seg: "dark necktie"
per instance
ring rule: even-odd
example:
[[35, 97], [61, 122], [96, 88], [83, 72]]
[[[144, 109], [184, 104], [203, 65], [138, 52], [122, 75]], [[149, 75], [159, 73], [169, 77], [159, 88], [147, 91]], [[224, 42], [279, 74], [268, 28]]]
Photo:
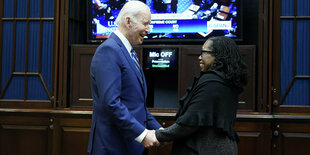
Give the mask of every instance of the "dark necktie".
[[142, 71], [141, 67], [139, 63], [139, 61], [137, 57], [136, 53], [133, 48], [131, 51], [131, 57], [133, 60], [136, 68], [140, 74], [141, 78], [144, 77], [142, 75]]

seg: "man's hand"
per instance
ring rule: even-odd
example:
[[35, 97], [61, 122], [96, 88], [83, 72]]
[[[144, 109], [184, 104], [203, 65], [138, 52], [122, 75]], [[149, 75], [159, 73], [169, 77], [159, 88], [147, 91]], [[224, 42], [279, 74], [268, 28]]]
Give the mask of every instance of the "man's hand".
[[155, 130], [147, 130], [147, 133], [142, 142], [141, 142], [144, 147], [149, 148], [155, 146], [159, 146], [160, 144], [155, 135]]

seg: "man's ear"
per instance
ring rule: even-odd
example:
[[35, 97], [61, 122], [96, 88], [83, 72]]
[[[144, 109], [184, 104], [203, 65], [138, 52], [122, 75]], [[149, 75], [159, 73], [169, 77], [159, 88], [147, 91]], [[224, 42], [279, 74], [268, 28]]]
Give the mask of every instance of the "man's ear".
[[126, 27], [129, 27], [127, 28], [131, 27], [131, 21], [130, 17], [126, 16], [128, 17], [125, 17], [125, 21]]

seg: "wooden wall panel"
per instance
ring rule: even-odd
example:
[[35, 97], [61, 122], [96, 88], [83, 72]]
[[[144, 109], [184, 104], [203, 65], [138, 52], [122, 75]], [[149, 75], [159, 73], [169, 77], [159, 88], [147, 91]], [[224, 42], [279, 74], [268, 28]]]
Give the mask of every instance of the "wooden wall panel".
[[239, 135], [240, 141], [238, 144], [238, 154], [241, 155], [267, 155], [271, 154], [270, 146], [271, 134], [271, 124], [270, 126], [271, 120], [268, 118], [262, 120], [260, 119], [246, 120], [242, 120], [239, 118], [235, 125], [235, 129]]
[[162, 144], [158, 147], [149, 149], [148, 151], [148, 155], [170, 155], [170, 153], [172, 149], [172, 142], [170, 142]]
[[240, 142], [238, 144], [238, 154], [241, 155], [256, 155], [260, 154], [261, 151], [260, 151], [259, 147], [256, 147], [261, 143], [261, 133], [259, 132], [238, 132], [238, 134], [240, 138]]
[[243, 59], [247, 66], [248, 74], [248, 84], [246, 85], [242, 94], [240, 94], [239, 98], [239, 102], [238, 109], [240, 109], [250, 111], [256, 111], [256, 101], [256, 94], [256, 69], [256, 46], [252, 45], [241, 45], [243, 46], [239, 46], [241, 55], [242, 55]]
[[89, 136], [90, 132], [90, 128], [69, 127], [63, 127], [62, 130], [62, 136], [61, 143], [62, 145], [61, 154], [66, 155], [78, 155], [76, 154], [83, 155], [88, 155], [87, 150]]
[[91, 123], [91, 119], [87, 118], [68, 118], [56, 117], [58, 118], [54, 118], [54, 140], [53, 145], [54, 143], [53, 150], [54, 150], [53, 154], [56, 155], [88, 155], [87, 151], [88, 141], [90, 131]]
[[27, 154], [32, 155], [43, 155], [41, 154], [50, 155], [50, 149], [49, 151], [51, 138], [51, 133], [49, 129], [49, 122], [48, 118], [33, 117], [11, 116], [0, 116], [0, 155], [23, 155]]
[[181, 97], [185, 94], [186, 90], [186, 88], [191, 87], [193, 83], [193, 80], [195, 76], [199, 76], [200, 70], [198, 58], [200, 54], [201, 46], [202, 45], [197, 45], [195, 46], [186, 46], [181, 49], [179, 55], [180, 59], [179, 66], [179, 97]]
[[[44, 110], [16, 109], [0, 109], [0, 155], [22, 155], [26, 154], [37, 155], [65, 155], [69, 154], [80, 155], [87, 155], [88, 140], [91, 124], [92, 111], [64, 110]], [[239, 155], [299, 155], [310, 154], [309, 150], [310, 142], [310, 115], [276, 115], [238, 114], [235, 128], [240, 138], [240, 142], [238, 143]], [[167, 127], [174, 123], [174, 119], [175, 113], [167, 113], [151, 112], [163, 127]], [[156, 148], [149, 149], [148, 155], [162, 155], [169, 154], [171, 149], [172, 143], [169, 143]]]
[[297, 133], [283, 132], [281, 136], [282, 136], [281, 144], [279, 145], [283, 145], [281, 147], [281, 154], [286, 155], [309, 155], [310, 153], [309, 145], [310, 143], [310, 132], [308, 133]]
[[[91, 94], [90, 83], [89, 70], [92, 57], [98, 45], [72, 45], [72, 49], [71, 78], [71, 83], [70, 90], [71, 92], [70, 107], [75, 108], [92, 108], [92, 98]], [[198, 58], [200, 53], [201, 45], [143, 45], [139, 46], [135, 46], [136, 52], [137, 52], [142, 63], [143, 63], [142, 54], [144, 48], [174, 48], [178, 49], [178, 91], [177, 89], [179, 98], [183, 96], [185, 93], [186, 88], [191, 86], [193, 81], [194, 77], [199, 75], [200, 71]], [[239, 110], [246, 111], [255, 111], [256, 107], [255, 105], [256, 97], [256, 57], [255, 59], [256, 52], [256, 45], [239, 45], [240, 52], [244, 59], [248, 67], [248, 84], [245, 88], [244, 92], [240, 96], [239, 106]], [[152, 92], [150, 89], [148, 92]]]
[[71, 75], [71, 86], [70, 88], [71, 92], [70, 107], [75, 108], [92, 108], [92, 100], [90, 84], [90, 74], [89, 70], [92, 57], [98, 45], [89, 45], [85, 46], [77, 45], [72, 45], [71, 50], [72, 50]]
[[310, 142], [310, 121], [306, 119], [296, 120], [292, 119], [293, 118], [297, 116], [290, 116], [292, 117], [291, 119], [286, 119], [276, 120], [274, 124], [273, 137], [273, 154], [278, 155], [306, 155], [310, 154], [310, 148], [309, 150]]
[[2, 154], [5, 155], [22, 155], [26, 154], [37, 155], [48, 154], [48, 131], [46, 126], [29, 126], [9, 125], [2, 125], [1, 138], [1, 146]]

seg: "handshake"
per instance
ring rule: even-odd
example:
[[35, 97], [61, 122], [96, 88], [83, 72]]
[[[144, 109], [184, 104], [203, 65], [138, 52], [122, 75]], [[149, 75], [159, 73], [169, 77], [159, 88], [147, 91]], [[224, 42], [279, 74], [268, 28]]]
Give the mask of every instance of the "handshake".
[[143, 142], [141, 142], [144, 147], [147, 148], [153, 147], [155, 146], [159, 146], [160, 144], [156, 137], [155, 132], [155, 130], [147, 130], [147, 134], [146, 135], [142, 141]]

